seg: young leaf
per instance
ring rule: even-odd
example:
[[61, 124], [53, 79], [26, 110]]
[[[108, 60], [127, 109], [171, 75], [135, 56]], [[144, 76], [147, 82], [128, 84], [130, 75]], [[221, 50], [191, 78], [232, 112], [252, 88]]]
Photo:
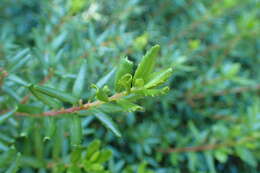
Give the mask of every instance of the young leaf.
[[70, 161], [75, 164], [79, 162], [81, 159], [82, 154], [83, 150], [83, 148], [81, 147], [75, 146], [77, 147], [74, 147], [72, 152], [70, 156]]
[[153, 75], [151, 75], [152, 77], [147, 84], [146, 83], [144, 87], [147, 88], [153, 88], [158, 86], [166, 82], [171, 76], [173, 71], [172, 68], [168, 68], [168, 69], [160, 71], [161, 72], [156, 72], [156, 75], [151, 74]]
[[140, 110], [138, 111], [143, 111], [144, 109], [140, 106], [133, 103], [125, 99], [121, 99], [117, 101], [118, 106], [119, 105], [125, 110], [129, 112], [137, 111]]
[[144, 80], [139, 78], [135, 80], [135, 87], [138, 88], [142, 88], [144, 85]]
[[117, 136], [120, 137], [122, 136], [120, 132], [117, 128], [113, 121], [108, 116], [102, 112], [96, 112], [94, 115], [109, 129]]
[[131, 88], [132, 80], [132, 75], [128, 73], [123, 76], [121, 78], [118, 82], [117, 86], [120, 88], [123, 88], [129, 92]]
[[39, 100], [45, 104], [53, 108], [57, 109], [61, 107], [61, 103], [59, 101], [52, 98], [51, 97], [40, 92], [33, 87], [33, 85], [31, 85], [28, 87], [32, 94]]
[[84, 85], [86, 74], [87, 69], [87, 65], [86, 60], [84, 60], [82, 65], [81, 66], [81, 67], [78, 74], [73, 87], [73, 93], [76, 97], [80, 97], [80, 96], [82, 93]]
[[103, 149], [105, 150], [102, 150], [97, 161], [96, 162], [101, 164], [107, 161], [111, 158], [112, 154], [112, 151], [108, 149]]
[[101, 151], [97, 151], [94, 153], [93, 154], [90, 158], [89, 160], [90, 162], [94, 162], [99, 158], [100, 152]]
[[101, 145], [101, 144], [100, 140], [95, 140], [93, 141], [88, 145], [86, 153], [86, 159], [90, 159], [93, 154], [97, 151], [98, 151]]
[[135, 81], [138, 79], [143, 79], [146, 84], [147, 81], [149, 76], [152, 72], [154, 68], [156, 56], [157, 56], [159, 51], [160, 47], [159, 45], [155, 45], [148, 51], [142, 59], [137, 68], [135, 72], [134, 78], [134, 86], [136, 86], [136, 82]]
[[59, 90], [53, 89], [55, 88], [46, 87], [35, 85], [31, 85], [32, 90], [37, 91], [43, 94], [47, 95], [51, 97], [53, 97], [64, 102], [67, 102], [73, 104], [77, 102], [78, 100], [78, 98], [67, 93]]
[[153, 97], [165, 94], [166, 93], [169, 91], [169, 87], [166, 86], [166, 87], [158, 89], [147, 89], [137, 90], [133, 92], [133, 93], [144, 96], [151, 96]]
[[104, 86], [103, 88], [98, 88], [96, 85], [92, 84], [91, 88], [92, 87], [96, 89], [96, 98], [101, 101], [108, 102], [109, 100], [108, 94], [106, 94], [110, 91], [109, 90], [108, 86]]
[[132, 74], [133, 68], [133, 62], [129, 61], [127, 58], [123, 58], [120, 63], [119, 67], [116, 74], [115, 81], [115, 90], [118, 92], [120, 92], [124, 90], [124, 87], [119, 83], [121, 83], [120, 81], [124, 75], [128, 74]]

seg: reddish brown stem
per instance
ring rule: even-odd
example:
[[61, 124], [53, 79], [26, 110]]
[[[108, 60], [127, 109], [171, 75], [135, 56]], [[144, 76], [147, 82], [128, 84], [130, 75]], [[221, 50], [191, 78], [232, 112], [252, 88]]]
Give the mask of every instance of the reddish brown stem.
[[[260, 90], [260, 84], [257, 85], [253, 87], [245, 87], [235, 88], [227, 90], [224, 90], [213, 93], [213, 96], [222, 96], [228, 94], [236, 94], [244, 92], [251, 90]], [[193, 100], [196, 99], [194, 100], [198, 99], [201, 99], [211, 94], [206, 93], [202, 94], [204, 93], [198, 93], [200, 94], [196, 94], [190, 97], [189, 98]]]
[[[25, 113], [17, 113], [17, 115], [28, 116], [56, 116], [62, 114], [67, 114], [74, 113], [81, 110], [87, 110], [89, 109], [103, 104], [107, 102], [99, 101], [95, 101], [93, 102], [84, 104], [84, 105], [76, 107], [66, 108], [68, 109], [63, 109], [55, 111], [52, 111], [44, 112], [40, 114], [35, 114], [33, 115]], [[126, 95], [125, 94], [124, 92], [122, 93], [118, 93], [110, 97], [109, 96], [109, 101], [114, 101]]]
[[237, 145], [242, 144], [246, 142], [255, 141], [257, 138], [258, 140], [260, 136], [258, 135], [259, 136], [254, 136], [246, 137], [242, 139], [239, 141], [230, 141], [225, 143], [211, 144], [204, 145], [198, 146], [189, 147], [177, 148], [173, 148], [163, 149], [159, 150], [159, 152], [168, 153], [174, 152], [178, 153], [183, 152], [198, 152], [217, 149], [224, 147], [232, 147]]

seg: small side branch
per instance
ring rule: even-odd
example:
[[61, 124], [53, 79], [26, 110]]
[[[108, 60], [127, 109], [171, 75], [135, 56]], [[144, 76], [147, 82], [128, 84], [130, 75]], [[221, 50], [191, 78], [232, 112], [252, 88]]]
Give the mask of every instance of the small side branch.
[[[68, 114], [78, 112], [78, 111], [92, 109], [90, 108], [96, 107], [105, 103], [107, 102], [99, 101], [93, 101], [95, 102], [87, 103], [85, 104], [77, 107], [73, 107], [65, 109], [58, 110], [56, 111], [52, 111], [44, 112], [40, 114], [35, 114], [19, 113], [18, 111], [17, 115], [28, 116], [56, 116], [62, 114]], [[110, 97], [109, 96], [109, 101], [114, 101], [119, 99], [124, 96], [125, 96], [126, 93], [124, 92], [122, 93], [118, 93]]]
[[158, 151], [160, 152], [165, 153], [169, 153], [176, 152], [174, 153], [191, 152], [199, 152], [211, 150], [217, 149], [225, 147], [231, 147], [246, 143], [247, 142], [251, 142], [256, 140], [260, 138], [260, 136], [258, 135], [256, 136], [254, 136], [246, 137], [238, 141], [230, 141], [225, 143], [211, 144], [204, 145], [198, 146], [188, 147], [178, 148], [174, 148], [162, 149]]

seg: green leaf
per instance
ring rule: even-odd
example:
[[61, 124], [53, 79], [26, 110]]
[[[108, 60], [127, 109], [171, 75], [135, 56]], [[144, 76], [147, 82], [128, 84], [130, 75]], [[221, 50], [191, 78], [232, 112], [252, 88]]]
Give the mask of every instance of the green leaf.
[[103, 86], [109, 82], [109, 79], [110, 81], [116, 71], [116, 70], [115, 66], [110, 72], [99, 80], [96, 84], [96, 85], [98, 88], [102, 88]]
[[89, 160], [90, 162], [94, 162], [99, 158], [100, 152], [101, 151], [97, 151], [93, 153]]
[[[122, 89], [123, 88], [129, 92], [130, 92], [132, 81], [132, 75], [128, 73], [123, 76], [122, 77], [118, 82], [117, 86]], [[123, 90], [119, 90], [117, 91], [121, 91]]]
[[82, 138], [82, 132], [81, 121], [80, 117], [78, 117], [75, 115], [74, 114], [71, 120], [70, 129], [70, 134], [71, 142], [72, 146], [76, 146], [80, 145]]
[[122, 136], [120, 132], [117, 128], [113, 121], [108, 116], [102, 112], [96, 112], [94, 115], [109, 129], [117, 136], [120, 137]]
[[6, 173], [16, 173], [18, 171], [20, 164], [21, 155], [19, 152], [16, 157], [15, 161], [13, 161], [11, 165], [6, 171]]
[[96, 89], [96, 98], [101, 101], [108, 102], [109, 100], [108, 94], [106, 94], [110, 91], [109, 90], [108, 86], [104, 86], [103, 88], [99, 88], [95, 85], [93, 83], [92, 87]]
[[9, 112], [8, 112], [2, 115], [0, 115], [0, 125], [5, 122], [5, 121], [11, 117], [16, 110], [14, 110]]
[[72, 152], [70, 156], [70, 161], [75, 164], [80, 162], [81, 161], [82, 151], [83, 153], [83, 148], [78, 146], [74, 147]]
[[54, 117], [47, 117], [44, 119], [46, 132], [45, 134], [44, 141], [47, 140], [51, 139], [55, 134], [56, 126], [55, 120]]
[[[131, 76], [133, 69], [133, 62], [129, 61], [127, 58], [123, 58], [121, 61], [115, 77], [115, 90], [118, 92], [120, 92], [124, 90], [124, 85], [122, 85], [122, 81], [121, 80], [126, 74], [130, 74]], [[123, 80], [125, 80], [124, 78]]]
[[67, 169], [66, 173], [82, 173], [81, 168], [77, 165], [72, 165]]
[[141, 163], [138, 167], [137, 173], [146, 173], [146, 171], [147, 163], [145, 161]]
[[67, 93], [53, 88], [41, 86], [36, 85], [32, 85], [29, 87], [33, 89], [31, 90], [34, 90], [46, 95], [51, 96], [49, 97], [53, 97], [61, 101], [66, 102], [73, 104], [77, 102], [78, 100], [78, 98], [72, 95]]
[[42, 112], [43, 111], [42, 107], [34, 105], [28, 104], [19, 104], [17, 110], [17, 112], [32, 114], [38, 114]]
[[57, 100], [56, 100], [53, 98], [47, 95], [42, 93], [43, 92], [39, 92], [38, 89], [37, 91], [33, 85], [31, 85], [28, 87], [32, 94], [39, 100], [45, 104], [53, 108], [57, 109], [61, 107], [62, 106], [60, 102]]
[[142, 88], [144, 85], [144, 80], [143, 79], [139, 79], [139, 78], [135, 80], [135, 87], [138, 88]]
[[97, 161], [95, 162], [100, 163], [101, 163], [101, 164], [109, 160], [112, 156], [112, 151], [108, 149], [103, 149], [105, 150], [102, 150]]
[[214, 155], [219, 162], [224, 163], [227, 161], [228, 157], [227, 153], [224, 152], [226, 151], [223, 151], [219, 149], [220, 150], [215, 151], [214, 154]]
[[165, 94], [169, 91], [169, 86], [168, 88], [167, 86], [162, 88], [156, 89], [142, 89], [134, 91], [132, 92], [134, 93], [141, 96], [151, 96], [153, 97]]
[[9, 164], [14, 160], [14, 156], [16, 155], [16, 149], [14, 147], [10, 147], [9, 150], [0, 155], [0, 167], [5, 167]]
[[19, 77], [15, 75], [12, 74], [8, 76], [8, 79], [17, 83], [24, 86], [28, 86], [30, 84]]
[[257, 166], [257, 162], [255, 158], [251, 152], [251, 151], [243, 147], [236, 147], [235, 149], [237, 154], [242, 160], [248, 164], [253, 167], [256, 167]]
[[153, 88], [158, 86], [166, 82], [171, 76], [173, 72], [172, 68], [168, 68], [168, 69], [163, 70], [159, 72], [156, 72], [154, 76], [154, 74], [152, 74], [148, 83], [144, 85], [146, 86], [143, 87], [148, 88]]
[[84, 86], [85, 80], [87, 69], [87, 64], [85, 59], [82, 64], [76, 79], [73, 87], [73, 93], [76, 97], [80, 97], [82, 93]]
[[142, 59], [137, 68], [135, 72], [134, 78], [134, 86], [136, 86], [136, 82], [135, 81], [138, 79], [143, 79], [145, 84], [148, 80], [149, 75], [151, 74], [154, 69], [155, 64], [155, 60], [158, 54], [160, 47], [159, 45], [155, 45], [148, 51]]
[[206, 157], [206, 162], [208, 166], [209, 172], [212, 173], [216, 173], [214, 161], [213, 157], [211, 152], [208, 151], [204, 153], [205, 159]]
[[140, 106], [133, 103], [125, 99], [121, 99], [117, 101], [117, 104], [121, 106], [124, 110], [130, 112], [139, 111], [143, 111], [144, 109]]
[[101, 145], [101, 141], [99, 140], [95, 140], [93, 141], [88, 145], [86, 153], [86, 159], [89, 160], [94, 153], [99, 150], [99, 149]]

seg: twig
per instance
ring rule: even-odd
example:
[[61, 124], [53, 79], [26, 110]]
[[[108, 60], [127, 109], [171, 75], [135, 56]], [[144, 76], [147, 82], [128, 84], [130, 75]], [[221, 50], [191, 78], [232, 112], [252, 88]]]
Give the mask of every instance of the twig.
[[246, 137], [242, 139], [239, 141], [230, 141], [225, 143], [211, 144], [204, 145], [198, 146], [188, 147], [178, 148], [174, 148], [162, 149], [158, 151], [160, 152], [166, 153], [170, 153], [174, 152], [176, 153], [187, 152], [198, 152], [212, 150], [221, 148], [226, 147], [231, 147], [248, 142], [253, 141], [259, 138], [260, 136], [252, 136], [250, 137]]
[[[78, 112], [78, 111], [92, 109], [90, 108], [96, 107], [105, 103], [107, 102], [99, 101], [95, 101], [93, 102], [84, 104], [84, 105], [76, 107], [66, 108], [68, 109], [63, 109], [55, 111], [51, 111], [45, 112], [38, 114], [33, 114], [21, 113], [17, 112], [17, 115], [28, 116], [56, 116], [62, 114], [68, 114]], [[109, 101], [113, 101], [117, 100], [122, 97], [126, 95], [126, 93], [124, 92], [120, 93], [118, 93], [110, 97], [109, 96]]]
[[[222, 96], [228, 94], [236, 94], [252, 90], [260, 90], [260, 84], [257, 85], [252, 87], [242, 87], [230, 89], [226, 90], [218, 91], [214, 93], [212, 93], [213, 96]], [[189, 96], [189, 99], [194, 100], [198, 99], [202, 99], [209, 95], [210, 95], [210, 93], [199, 93], [191, 96]]]

